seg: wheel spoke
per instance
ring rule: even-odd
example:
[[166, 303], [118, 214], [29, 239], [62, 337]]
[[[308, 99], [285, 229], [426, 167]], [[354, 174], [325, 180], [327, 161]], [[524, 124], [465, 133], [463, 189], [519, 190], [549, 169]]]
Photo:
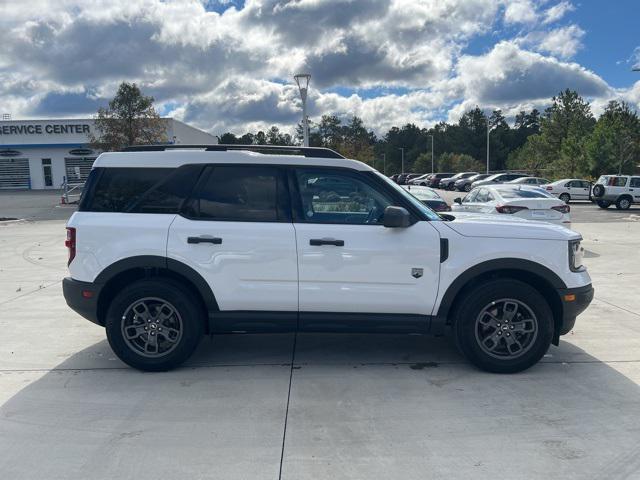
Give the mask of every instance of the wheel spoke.
[[504, 320], [511, 321], [512, 321], [518, 310], [518, 305], [516, 302], [510, 301], [506, 301], [504, 302], [503, 311], [503, 316]]
[[148, 320], [152, 318], [151, 312], [150, 314], [147, 304], [143, 302], [138, 302], [132, 309], [136, 316], [140, 318], [146, 322]]
[[499, 322], [501, 321], [490, 312], [489, 311], [485, 311], [480, 317], [479, 321], [483, 326], [488, 327], [492, 327], [497, 330]]
[[173, 308], [166, 304], [163, 304], [158, 310], [157, 314], [156, 315], [156, 320], [160, 322], [162, 325], [167, 320], [173, 316], [175, 312]]
[[511, 323], [512, 328], [513, 326], [512, 332], [523, 333], [533, 333], [535, 330], [535, 325], [533, 320], [528, 319], [526, 320], [519, 320]]
[[511, 354], [516, 354], [522, 350], [522, 344], [512, 335], [508, 336], [504, 336], [504, 337], [506, 343], [507, 349]]
[[154, 335], [149, 334], [147, 337], [144, 349], [145, 349], [145, 352], [152, 353], [158, 353], [158, 348], [157, 337]]
[[500, 344], [500, 340], [502, 337], [496, 334], [494, 334], [484, 339], [482, 343], [488, 350], [493, 352]]
[[125, 337], [130, 340], [136, 339], [145, 333], [145, 326], [143, 325], [131, 325], [124, 328]]
[[161, 336], [171, 343], [175, 343], [178, 340], [179, 336], [179, 330], [173, 328], [167, 327], [163, 327], [162, 331], [157, 332], [159, 336]]

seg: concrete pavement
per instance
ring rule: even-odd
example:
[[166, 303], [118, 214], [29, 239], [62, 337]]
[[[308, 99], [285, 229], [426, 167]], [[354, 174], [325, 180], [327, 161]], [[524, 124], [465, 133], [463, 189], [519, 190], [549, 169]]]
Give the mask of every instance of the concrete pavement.
[[573, 224], [584, 235], [588, 264], [596, 290], [596, 300], [578, 320], [575, 331], [562, 338], [560, 347], [552, 347], [542, 363], [526, 372], [508, 377], [483, 373], [466, 364], [446, 339], [400, 335], [240, 335], [205, 338], [196, 354], [184, 368], [166, 373], [141, 373], [124, 366], [111, 352], [101, 328], [85, 321], [65, 306], [59, 281], [65, 274], [64, 223], [59, 221], [0, 224], [0, 470], [3, 478], [20, 479], [154, 478], [273, 479], [352, 478], [356, 479], [557, 478], [640, 478], [640, 286], [639, 222]]

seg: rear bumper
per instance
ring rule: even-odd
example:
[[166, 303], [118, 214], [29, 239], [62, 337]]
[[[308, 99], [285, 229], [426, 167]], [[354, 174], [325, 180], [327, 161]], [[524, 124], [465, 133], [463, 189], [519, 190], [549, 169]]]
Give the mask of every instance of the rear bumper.
[[562, 322], [558, 334], [564, 335], [570, 332], [575, 325], [576, 317], [586, 309], [594, 298], [594, 290], [591, 284], [582, 287], [566, 289], [558, 289], [557, 291], [560, 297], [562, 308]]
[[68, 277], [63, 279], [63, 295], [69, 307], [76, 312], [91, 322], [101, 325], [98, 314], [98, 299], [101, 288], [101, 285], [89, 282], [82, 282]]

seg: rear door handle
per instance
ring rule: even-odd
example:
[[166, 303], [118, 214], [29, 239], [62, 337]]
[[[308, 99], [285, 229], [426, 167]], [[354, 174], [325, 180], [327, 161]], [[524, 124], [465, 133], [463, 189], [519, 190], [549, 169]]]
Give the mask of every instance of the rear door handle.
[[321, 239], [310, 239], [310, 245], [315, 246], [327, 245], [340, 246], [344, 246], [344, 241], [331, 238], [323, 238]]
[[187, 239], [187, 243], [192, 244], [209, 243], [219, 245], [217, 244], [222, 244], [222, 238], [214, 237], [188, 237]]

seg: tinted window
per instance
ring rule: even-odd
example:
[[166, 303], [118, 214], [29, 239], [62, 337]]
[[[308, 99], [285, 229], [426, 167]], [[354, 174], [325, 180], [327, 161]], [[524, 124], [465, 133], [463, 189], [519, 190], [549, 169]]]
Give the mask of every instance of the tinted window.
[[630, 181], [630, 187], [640, 187], [640, 177], [632, 177]]
[[123, 212], [139, 200], [153, 187], [169, 177], [175, 169], [159, 168], [104, 168], [101, 173], [95, 185], [92, 185], [91, 194], [87, 196], [81, 208], [85, 211], [108, 212]]
[[301, 169], [296, 172], [304, 217], [306, 221], [314, 223], [363, 224], [377, 224], [382, 223], [382, 218], [386, 207], [392, 205], [391, 199], [385, 194], [371, 186], [355, 174], [350, 174], [332, 170]]
[[179, 212], [181, 205], [188, 197], [193, 189], [204, 166], [198, 165], [190, 165], [181, 167], [168, 176], [168, 178], [146, 192], [139, 200], [129, 207], [129, 212], [140, 213], [175, 213]]
[[206, 220], [237, 221], [260, 221], [265, 222], [288, 221], [288, 214], [283, 207], [286, 203], [287, 193], [278, 170], [274, 167], [252, 166], [216, 166], [208, 168], [207, 177], [184, 209], [188, 216]]

